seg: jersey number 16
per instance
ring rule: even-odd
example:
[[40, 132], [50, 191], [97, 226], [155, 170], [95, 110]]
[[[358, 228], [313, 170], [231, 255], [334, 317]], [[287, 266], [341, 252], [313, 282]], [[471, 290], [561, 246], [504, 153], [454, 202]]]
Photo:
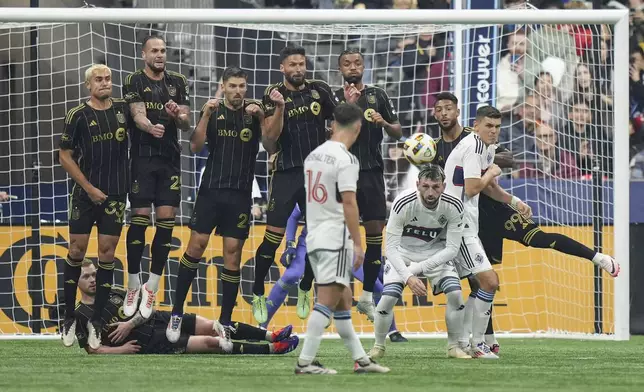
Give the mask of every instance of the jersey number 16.
[[[307, 197], [307, 201], [310, 202], [314, 201], [320, 204], [324, 204], [328, 197], [327, 188], [322, 184], [320, 184], [320, 180], [322, 173], [319, 171], [314, 174], [312, 170], [306, 170], [307, 182], [307, 190], [308, 188]], [[312, 179], [315, 175], [315, 180]]]

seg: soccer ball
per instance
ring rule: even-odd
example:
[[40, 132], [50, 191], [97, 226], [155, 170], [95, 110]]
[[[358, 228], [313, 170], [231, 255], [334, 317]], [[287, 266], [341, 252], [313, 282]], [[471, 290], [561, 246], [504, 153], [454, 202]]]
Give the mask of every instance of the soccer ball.
[[403, 152], [406, 159], [411, 163], [415, 165], [420, 165], [432, 162], [436, 154], [436, 144], [432, 137], [423, 133], [415, 133], [405, 140], [403, 147]]

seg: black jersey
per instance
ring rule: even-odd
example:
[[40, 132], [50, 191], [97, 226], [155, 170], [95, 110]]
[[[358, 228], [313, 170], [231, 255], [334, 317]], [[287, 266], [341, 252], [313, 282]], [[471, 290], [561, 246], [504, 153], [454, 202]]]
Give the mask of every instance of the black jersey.
[[127, 193], [129, 184], [127, 119], [129, 115], [129, 109], [127, 103], [121, 99], [112, 99], [112, 106], [105, 110], [97, 110], [85, 103], [73, 108], [67, 112], [64, 123], [64, 128], [59, 145], [61, 149], [73, 150], [80, 170], [91, 184], [107, 195], [123, 195]]
[[303, 162], [310, 152], [327, 140], [325, 121], [332, 119], [334, 109], [339, 102], [326, 82], [314, 80], [305, 80], [303, 88], [297, 91], [288, 90], [283, 82], [268, 87], [264, 93], [263, 102], [266, 109], [266, 116], [271, 116], [274, 111], [274, 104], [269, 96], [272, 90], [277, 89], [285, 99], [284, 122], [282, 131], [277, 141], [278, 152], [275, 164], [275, 170], [280, 171], [295, 167], [303, 167]]
[[129, 103], [143, 102], [145, 105], [147, 118], [154, 124], [162, 124], [165, 128], [165, 132], [162, 138], [157, 138], [139, 129], [135, 125], [131, 126], [132, 144], [131, 153], [133, 158], [159, 156], [171, 159], [173, 163], [179, 164], [181, 149], [179, 144], [176, 124], [165, 111], [165, 105], [168, 101], [172, 100], [179, 105], [189, 105], [189, 89], [186, 78], [181, 74], [171, 71], [165, 71], [163, 79], [159, 80], [150, 79], [143, 70], [139, 70], [127, 76], [123, 85], [123, 97]]
[[[380, 113], [384, 120], [391, 124], [399, 122], [392, 102], [384, 90], [374, 86], [367, 86], [361, 91], [361, 95], [356, 103], [364, 112], [363, 124], [359, 136], [349, 151], [358, 158], [360, 165], [360, 170], [368, 170], [376, 168], [383, 168], [382, 145], [383, 135], [383, 131], [382, 127], [375, 124], [371, 119], [371, 114], [375, 112]], [[336, 98], [341, 102], [345, 102], [344, 93], [344, 87], [335, 92]]]
[[209, 153], [201, 186], [209, 188], [224, 188], [246, 190], [251, 191], [254, 177], [255, 165], [261, 137], [261, 124], [258, 118], [247, 114], [245, 110], [249, 104], [256, 104], [262, 106], [261, 102], [250, 100], [245, 100], [242, 107], [238, 110], [232, 110], [222, 104], [212, 113], [207, 126], [207, 142]]
[[460, 141], [469, 135], [472, 131], [472, 129], [468, 127], [464, 127], [460, 135], [454, 140], [450, 142], [445, 142], [441, 136], [436, 142], [436, 155], [432, 163], [436, 164], [444, 168], [447, 160], [449, 156], [454, 149]]

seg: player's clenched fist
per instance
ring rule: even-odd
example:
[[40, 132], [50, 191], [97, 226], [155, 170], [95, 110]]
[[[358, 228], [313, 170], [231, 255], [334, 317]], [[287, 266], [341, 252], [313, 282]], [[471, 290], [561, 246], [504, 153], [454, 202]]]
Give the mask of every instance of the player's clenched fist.
[[491, 173], [494, 177], [501, 175], [502, 171], [500, 167], [497, 165], [493, 163], [488, 167], [487, 171]]
[[204, 115], [210, 116], [219, 106], [220, 102], [220, 99], [212, 99], [208, 100], [204, 106]]
[[148, 129], [148, 133], [157, 138], [162, 138], [165, 132], [165, 127], [161, 124], [157, 124], [153, 125], [150, 125], [152, 126]]
[[372, 112], [371, 114], [371, 118], [374, 123], [380, 126], [384, 126], [386, 123], [381, 114], [377, 112]]
[[179, 105], [172, 100], [169, 100], [165, 105], [165, 109], [169, 116], [173, 118], [177, 118], [181, 113], [179, 106]]
[[282, 95], [277, 89], [273, 89], [269, 94], [269, 98], [274, 102], [276, 106], [283, 107], [285, 103], [284, 98]]
[[351, 103], [356, 103], [359, 98], [361, 94], [359, 90], [357, 89], [353, 83], [351, 84], [345, 82], [344, 87], [344, 95], [346, 102]]
[[263, 117], [264, 113], [261, 108], [256, 104], [252, 103], [247, 106], [245, 110], [247, 114], [252, 116], [259, 117]]
[[527, 219], [531, 218], [532, 214], [532, 211], [530, 206], [526, 203], [522, 201], [518, 201], [516, 205], [516, 207], [519, 212], [523, 217]]

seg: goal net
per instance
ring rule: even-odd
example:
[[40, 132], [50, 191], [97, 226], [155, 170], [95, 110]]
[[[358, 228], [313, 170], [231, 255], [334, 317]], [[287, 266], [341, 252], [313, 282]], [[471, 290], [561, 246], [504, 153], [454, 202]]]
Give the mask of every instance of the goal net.
[[[512, 151], [516, 163], [499, 179], [502, 186], [532, 205], [535, 221], [546, 231], [564, 234], [609, 255], [617, 252], [614, 183], [618, 160], [612, 151], [617, 139], [613, 114], [617, 103], [613, 61], [615, 37], [614, 26], [594, 24], [548, 24], [546, 20], [539, 24], [367, 24], [355, 25], [152, 23], [0, 23], [0, 99], [0, 189], [18, 197], [0, 205], [0, 335], [57, 333], [57, 323], [63, 312], [63, 268], [68, 246], [68, 197], [72, 184], [57, 161], [57, 150], [66, 111], [89, 97], [83, 83], [83, 72], [94, 63], [105, 63], [113, 70], [114, 96], [120, 98], [123, 79], [142, 66], [140, 41], [149, 33], [164, 37], [168, 50], [167, 68], [185, 75], [189, 82], [193, 126], [206, 99], [216, 96], [224, 67], [237, 64], [249, 73], [248, 97], [260, 99], [266, 86], [282, 80], [277, 55], [285, 45], [302, 45], [307, 51], [308, 78], [321, 79], [337, 89], [344, 83], [337, 67], [339, 53], [346, 48], [361, 48], [365, 62], [364, 83], [385, 89], [394, 103], [405, 135], [423, 131], [436, 138], [441, 135], [432, 109], [438, 92], [453, 92], [460, 98], [461, 124], [471, 127], [477, 106], [493, 104], [504, 113], [500, 144]], [[505, 240], [502, 264], [496, 267], [502, 284], [494, 304], [494, 325], [497, 332], [550, 336], [609, 336], [615, 332], [615, 281], [595, 271], [591, 262], [547, 249], [533, 249]], [[189, 133], [180, 134], [182, 146], [182, 197], [170, 253], [157, 300], [158, 309], [171, 309], [179, 260], [190, 238], [188, 225], [206, 156], [189, 153]], [[251, 309], [254, 252], [263, 239], [269, 173], [267, 152], [260, 151], [257, 161], [254, 218], [242, 259], [242, 281], [233, 319], [254, 324]], [[187, 302], [186, 310], [210, 318], [218, 317], [222, 290], [218, 278], [223, 266], [220, 237], [212, 237]], [[407, 289], [395, 312], [397, 329], [404, 333], [436, 334], [445, 332], [443, 296], [414, 297]], [[385, 135], [382, 150], [388, 204], [404, 189], [415, 186], [415, 170], [402, 156], [401, 144]], [[270, 326], [293, 324], [297, 332], [304, 332], [305, 322], [296, 317], [297, 288], [292, 290]], [[116, 253], [115, 284], [126, 285], [126, 223]], [[279, 261], [283, 243], [267, 278], [267, 294], [284, 270]], [[148, 278], [150, 244], [156, 228], [149, 227], [142, 265], [142, 282]], [[352, 320], [358, 332], [372, 334], [373, 324], [357, 312]], [[86, 257], [97, 259], [96, 235], [93, 231]], [[361, 295], [361, 283], [354, 281], [354, 297]], [[507, 230], [522, 223], [512, 220], [505, 223]], [[616, 283], [628, 286], [628, 275]], [[621, 246], [628, 247], [628, 238], [622, 238]], [[464, 280], [464, 294], [470, 291]]]

